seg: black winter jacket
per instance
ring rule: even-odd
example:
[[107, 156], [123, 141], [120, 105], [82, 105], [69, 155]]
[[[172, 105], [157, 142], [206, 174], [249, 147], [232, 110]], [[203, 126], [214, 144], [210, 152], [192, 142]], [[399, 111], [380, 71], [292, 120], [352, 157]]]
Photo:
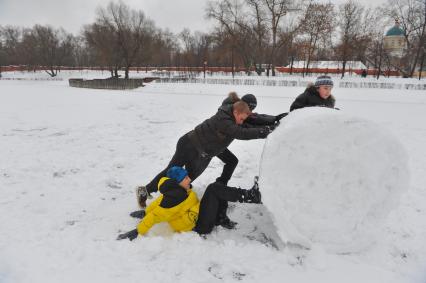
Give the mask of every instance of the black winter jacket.
[[335, 98], [331, 95], [326, 99], [321, 98], [315, 86], [311, 86], [306, 89], [304, 93], [300, 94], [292, 104], [290, 108], [290, 112], [296, 109], [307, 107], [317, 106], [321, 106], [330, 108], [334, 108], [335, 104]]
[[245, 140], [256, 139], [264, 137], [265, 127], [245, 128], [236, 124], [232, 109], [232, 104], [231, 104], [221, 106], [215, 115], [196, 126], [194, 130], [188, 133], [189, 138], [197, 149], [201, 152], [206, 154], [211, 157], [213, 157], [219, 154], [229, 146], [231, 142], [235, 139]]

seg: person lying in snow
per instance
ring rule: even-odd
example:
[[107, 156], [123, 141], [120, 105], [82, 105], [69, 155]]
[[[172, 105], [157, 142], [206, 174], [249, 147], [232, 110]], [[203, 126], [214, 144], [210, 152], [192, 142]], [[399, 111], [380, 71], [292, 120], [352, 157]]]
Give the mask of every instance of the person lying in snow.
[[139, 235], [144, 235], [156, 224], [162, 222], [168, 222], [171, 228], [177, 232], [194, 231], [201, 235], [208, 234], [212, 231], [216, 223], [219, 210], [219, 204], [222, 200], [234, 202], [251, 203], [261, 203], [261, 195], [256, 184], [252, 189], [248, 190], [226, 186], [218, 182], [214, 182], [207, 187], [200, 203], [196, 194], [191, 190], [191, 180], [186, 170], [182, 167], [174, 166], [167, 171], [167, 176], [160, 179], [158, 186], [161, 195], [156, 199], [146, 208], [145, 215], [138, 213], [142, 218], [136, 229], [130, 231], [119, 235], [118, 240], [126, 239], [133, 240]]
[[297, 97], [290, 107], [290, 111], [306, 107], [319, 106], [331, 108], [334, 108], [335, 104], [335, 98], [331, 95], [331, 91], [333, 87], [333, 82], [330, 76], [319, 76], [313, 85], [309, 85], [304, 92]]
[[[157, 185], [160, 179], [166, 175], [167, 170], [173, 166], [184, 166], [188, 171], [189, 176], [193, 181], [204, 172], [213, 157], [217, 156], [220, 159], [225, 160], [222, 154], [234, 139], [246, 140], [266, 138], [271, 133], [274, 128], [270, 126], [265, 126], [250, 128], [242, 127], [243, 122], [249, 116], [251, 112], [248, 105], [243, 101], [236, 101], [235, 103], [221, 106], [215, 115], [195, 127], [195, 129], [182, 136], [178, 141], [175, 152], [171, 160], [165, 169], [158, 174], [150, 183], [145, 186], [139, 186], [136, 191], [138, 203], [141, 208], [145, 208], [147, 198], [151, 192], [157, 192]], [[225, 185], [230, 178], [235, 167], [233, 166], [225, 166], [220, 178]]]

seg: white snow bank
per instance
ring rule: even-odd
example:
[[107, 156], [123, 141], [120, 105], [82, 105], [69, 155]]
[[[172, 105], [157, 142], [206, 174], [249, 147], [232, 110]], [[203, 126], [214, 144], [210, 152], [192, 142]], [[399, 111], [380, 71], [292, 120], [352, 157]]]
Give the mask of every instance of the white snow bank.
[[314, 244], [323, 247], [330, 252], [343, 253], [360, 251], [373, 243], [376, 235], [389, 212], [397, 206], [401, 193], [409, 187], [408, 159], [404, 149], [394, 136], [377, 124], [363, 119], [346, 115], [340, 111], [324, 108], [305, 108], [291, 113], [268, 138], [263, 151], [260, 170], [260, 184], [263, 196], [263, 201], [272, 214], [279, 233], [283, 240], [310, 247]]

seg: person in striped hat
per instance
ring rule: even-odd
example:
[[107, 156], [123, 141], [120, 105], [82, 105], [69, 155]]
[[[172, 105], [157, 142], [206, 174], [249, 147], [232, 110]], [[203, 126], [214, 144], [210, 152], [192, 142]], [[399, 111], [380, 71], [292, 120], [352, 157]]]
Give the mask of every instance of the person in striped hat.
[[314, 84], [310, 84], [303, 93], [299, 95], [291, 105], [290, 110], [291, 111], [302, 108], [307, 107], [319, 106], [331, 108], [335, 108], [335, 99], [333, 95], [331, 95], [331, 91], [333, 87], [333, 82], [331, 77], [326, 75], [322, 75], [317, 78]]

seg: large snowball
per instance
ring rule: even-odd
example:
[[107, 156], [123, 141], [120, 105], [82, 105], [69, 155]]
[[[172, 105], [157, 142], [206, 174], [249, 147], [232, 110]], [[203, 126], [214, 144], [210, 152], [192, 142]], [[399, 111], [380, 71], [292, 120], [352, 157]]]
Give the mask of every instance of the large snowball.
[[320, 245], [330, 252], [344, 253], [362, 250], [374, 242], [376, 233], [391, 210], [397, 206], [402, 191], [408, 188], [408, 159], [404, 149], [395, 137], [382, 127], [370, 121], [345, 115], [343, 111], [314, 107], [295, 111], [282, 120], [281, 124], [267, 139], [262, 156], [260, 174], [260, 185], [263, 202], [270, 211], [283, 240], [307, 246]]

